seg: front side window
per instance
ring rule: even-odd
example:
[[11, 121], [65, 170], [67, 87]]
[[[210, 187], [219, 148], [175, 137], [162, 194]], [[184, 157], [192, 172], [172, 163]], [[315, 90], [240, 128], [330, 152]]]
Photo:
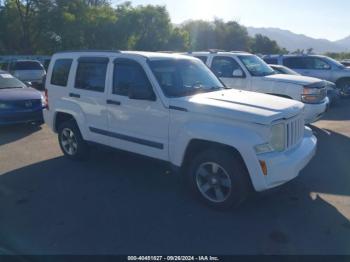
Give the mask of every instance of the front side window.
[[122, 59], [115, 62], [114, 72], [113, 89], [113, 94], [124, 96], [128, 96], [130, 87], [135, 87], [139, 89], [145, 88], [152, 89], [149, 81], [143, 69], [140, 64], [131, 60], [126, 60]]
[[331, 68], [331, 67], [328, 62], [320, 58], [316, 57], [292, 57], [288, 58], [285, 58], [283, 63], [286, 66], [293, 69], [316, 70], [327, 70]]
[[79, 62], [76, 74], [75, 88], [89, 90], [89, 91], [104, 92], [105, 88], [106, 76], [108, 62], [108, 58], [84, 58], [79, 60]]
[[326, 70], [330, 69], [330, 65], [325, 61], [319, 58], [312, 58], [313, 62], [313, 69], [318, 70]]
[[275, 71], [269, 66], [260, 58], [254, 55], [240, 55], [239, 58], [246, 68], [250, 73], [253, 76], [261, 77], [275, 74]]
[[151, 69], [164, 93], [168, 97], [175, 97], [188, 96], [196, 94], [219, 90], [224, 88], [223, 84], [218, 79], [210, 70], [210, 69], [201, 62], [196, 60], [178, 59], [166, 59], [162, 60], [154, 60], [149, 62]]
[[240, 70], [243, 72], [240, 66], [233, 58], [229, 57], [218, 56], [213, 58], [212, 64], [211, 68], [215, 74], [219, 77], [228, 78], [233, 78], [233, 72], [236, 70]]
[[51, 84], [59, 86], [67, 86], [68, 79], [71, 66], [73, 60], [71, 59], [59, 59], [57, 60], [56, 60], [53, 68], [51, 80]]
[[312, 62], [306, 57], [290, 57], [284, 59], [283, 64], [289, 68], [296, 69], [311, 69], [312, 65]]

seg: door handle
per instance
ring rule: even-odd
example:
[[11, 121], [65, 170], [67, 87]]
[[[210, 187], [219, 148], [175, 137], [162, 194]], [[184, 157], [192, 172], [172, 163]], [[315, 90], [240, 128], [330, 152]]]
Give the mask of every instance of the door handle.
[[113, 100], [107, 100], [107, 102], [106, 100], [107, 104], [120, 106], [121, 104], [121, 102]]
[[69, 96], [72, 97], [76, 98], [80, 98], [80, 95], [75, 93], [69, 93]]

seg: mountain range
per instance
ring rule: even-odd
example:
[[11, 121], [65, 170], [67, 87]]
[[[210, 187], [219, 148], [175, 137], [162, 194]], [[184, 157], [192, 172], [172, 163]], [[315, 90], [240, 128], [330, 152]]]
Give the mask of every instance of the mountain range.
[[277, 42], [279, 46], [283, 47], [292, 52], [298, 49], [305, 49], [313, 48], [314, 53], [337, 52], [350, 52], [350, 36], [340, 40], [336, 41], [332, 41], [325, 39], [318, 39], [314, 38], [301, 34], [297, 34], [290, 31], [277, 28], [265, 28], [247, 27], [248, 32], [251, 37], [257, 34], [262, 34]]

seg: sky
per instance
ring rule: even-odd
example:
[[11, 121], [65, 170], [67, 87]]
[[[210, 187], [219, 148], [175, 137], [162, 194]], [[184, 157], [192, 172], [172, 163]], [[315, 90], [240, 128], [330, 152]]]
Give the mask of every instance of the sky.
[[[134, 0], [130, 2], [134, 5], [140, 5], [150, 4], [165, 5], [170, 14], [173, 23], [178, 24], [190, 19], [195, 19], [212, 20], [216, 17], [226, 21], [235, 20], [246, 26], [261, 27], [276, 27], [289, 30], [295, 33], [304, 34], [316, 38], [322, 38], [334, 41], [350, 36], [350, 0], [201, 0]], [[112, 0], [113, 3], [120, 3], [123, 1], [117, 0]]]

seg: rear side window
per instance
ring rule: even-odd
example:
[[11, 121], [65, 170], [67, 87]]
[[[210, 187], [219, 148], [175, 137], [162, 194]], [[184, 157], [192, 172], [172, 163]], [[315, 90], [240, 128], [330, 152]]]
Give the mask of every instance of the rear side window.
[[197, 58], [201, 60], [202, 60], [202, 62], [206, 63], [207, 61], [207, 57], [205, 56], [194, 56]]
[[129, 90], [131, 86], [138, 88], [147, 88], [152, 89], [151, 85], [143, 69], [137, 62], [126, 60], [116, 60], [114, 70], [113, 90], [113, 94], [124, 96], [128, 96]]
[[108, 63], [108, 58], [80, 58], [78, 61], [78, 66], [76, 74], [75, 88], [89, 90], [89, 91], [104, 92], [105, 89], [106, 75]]
[[51, 80], [51, 84], [59, 86], [67, 86], [68, 79], [70, 70], [72, 63], [73, 60], [71, 59], [60, 59], [56, 60], [53, 68]]
[[264, 58], [263, 60], [268, 64], [276, 65], [275, 64], [277, 65], [278, 63], [278, 59], [276, 58]]
[[40, 62], [36, 61], [19, 61], [14, 64], [14, 70], [42, 70], [44, 69]]
[[218, 57], [214, 57], [211, 68], [213, 71], [218, 77], [231, 78], [233, 77], [233, 71], [239, 69], [243, 71], [240, 66], [233, 58], [229, 57], [217, 56]]
[[288, 67], [294, 69], [312, 69], [312, 63], [311, 59], [310, 59], [306, 57], [288, 57], [290, 58], [286, 58], [283, 60], [283, 64]]

